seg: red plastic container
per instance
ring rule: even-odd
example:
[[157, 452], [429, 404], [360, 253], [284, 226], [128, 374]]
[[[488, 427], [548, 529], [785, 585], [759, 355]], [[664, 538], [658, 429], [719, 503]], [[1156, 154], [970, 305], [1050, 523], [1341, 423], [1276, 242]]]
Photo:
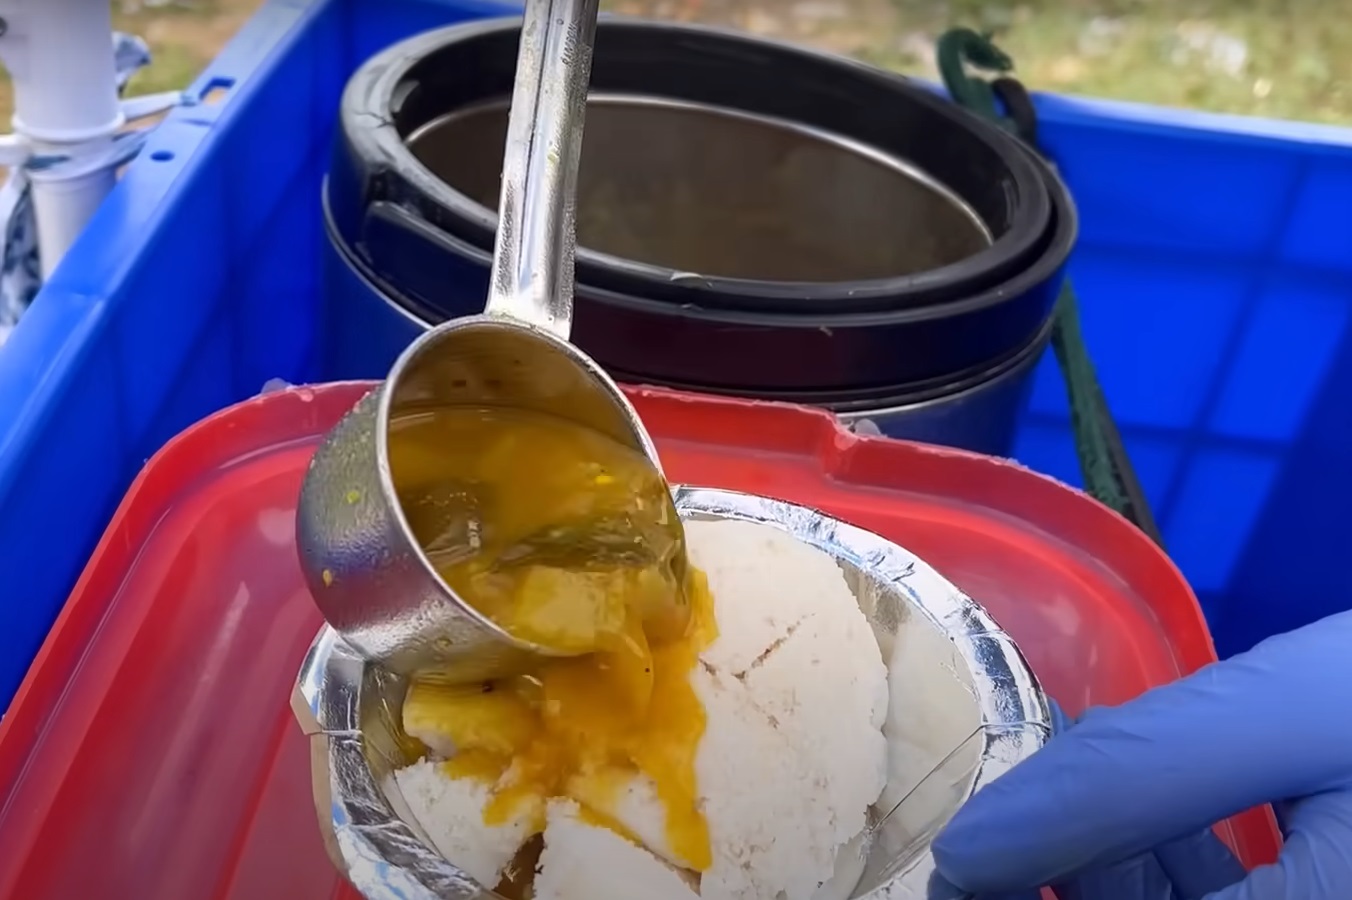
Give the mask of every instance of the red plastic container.
[[[295, 900], [355, 896], [333, 870], [322, 847], [313, 807], [307, 745], [290, 713], [289, 700], [298, 665], [320, 622], [302, 583], [293, 540], [293, 517], [300, 481], [316, 441], [371, 385], [336, 384], [271, 393], [217, 414], [178, 436], [150, 461], [130, 489], [0, 725], [0, 900]], [[1172, 563], [1135, 529], [1083, 495], [1012, 464], [945, 449], [849, 435], [823, 412], [635, 388], [630, 394], [656, 438], [672, 480], [757, 492], [805, 504], [888, 536], [920, 555], [983, 603], [1018, 641], [1049, 690], [1073, 714], [1090, 704], [1116, 703], [1215, 659], [1196, 601]], [[1269, 810], [1240, 815], [1221, 830], [1251, 866], [1274, 859], [1279, 839]]]

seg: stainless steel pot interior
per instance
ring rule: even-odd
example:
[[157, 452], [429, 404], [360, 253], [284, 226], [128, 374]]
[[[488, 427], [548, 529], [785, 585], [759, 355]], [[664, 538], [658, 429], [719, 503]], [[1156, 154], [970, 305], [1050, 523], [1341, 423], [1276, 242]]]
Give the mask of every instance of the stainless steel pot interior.
[[[859, 142], [793, 122], [716, 107], [653, 97], [593, 93], [589, 100], [578, 189], [578, 246], [679, 272], [729, 278], [818, 283], [870, 280], [918, 274], [966, 259], [992, 244], [991, 230], [966, 202], [920, 169]], [[411, 153], [440, 179], [487, 208], [497, 203], [507, 105], [501, 100], [455, 110], [421, 126], [406, 138]]]

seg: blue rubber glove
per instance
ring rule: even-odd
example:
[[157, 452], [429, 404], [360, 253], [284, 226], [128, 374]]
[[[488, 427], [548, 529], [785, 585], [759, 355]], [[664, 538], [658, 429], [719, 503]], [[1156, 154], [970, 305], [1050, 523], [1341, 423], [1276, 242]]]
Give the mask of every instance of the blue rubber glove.
[[[1041, 885], [1052, 885], [1063, 900], [1349, 900], [1352, 896], [1352, 613], [1342, 613], [1291, 633], [1271, 638], [1247, 653], [1209, 667], [1119, 707], [1092, 710], [1041, 751], [976, 795], [937, 838], [933, 849], [940, 873], [953, 883], [980, 896], [1007, 896]], [[1287, 840], [1278, 862], [1246, 874], [1209, 828], [1212, 823], [1267, 801], [1275, 804]]]

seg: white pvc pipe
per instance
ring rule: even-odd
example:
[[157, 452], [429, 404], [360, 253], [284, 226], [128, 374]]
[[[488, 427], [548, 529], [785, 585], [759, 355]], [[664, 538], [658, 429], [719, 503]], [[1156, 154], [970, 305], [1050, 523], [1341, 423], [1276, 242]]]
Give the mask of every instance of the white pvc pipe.
[[32, 201], [36, 225], [41, 275], [44, 281], [50, 277], [116, 183], [116, 171], [110, 167], [67, 179], [32, 180]]
[[[125, 122], [117, 92], [112, 36], [111, 5], [107, 0], [0, 0], [0, 16], [5, 26], [0, 38], [0, 60], [9, 71], [14, 87], [15, 113], [11, 124], [15, 133], [29, 143], [35, 155], [82, 156], [101, 151]], [[32, 190], [44, 279], [49, 276], [116, 182], [114, 171], [85, 172], [66, 179], [34, 173]]]

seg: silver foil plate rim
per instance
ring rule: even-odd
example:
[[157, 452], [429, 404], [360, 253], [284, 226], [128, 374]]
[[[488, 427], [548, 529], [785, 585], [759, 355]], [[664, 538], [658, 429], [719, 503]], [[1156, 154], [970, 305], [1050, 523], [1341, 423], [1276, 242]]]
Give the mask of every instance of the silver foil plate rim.
[[[905, 803], [923, 789], [960, 794], [938, 797], [935, 802], [951, 801], [948, 816], [966, 799], [1042, 747], [1052, 732], [1047, 699], [1021, 652], [980, 605], [907, 550], [881, 536], [800, 505], [746, 493], [702, 487], [677, 486], [672, 489], [678, 511], [689, 519], [730, 519], [761, 523], [783, 530], [865, 574], [874, 587], [866, 591], [855, 585], [856, 594], [877, 592], [904, 597], [907, 612], [918, 615], [948, 641], [972, 678], [966, 689], [980, 718], [976, 728], [953, 748], [955, 754], [971, 741], [981, 745], [974, 767], [951, 774], [940, 770], [945, 758], [905, 787]], [[498, 897], [442, 857], [395, 806], [399, 799], [387, 796], [373, 767], [372, 749], [362, 729], [363, 690], [371, 681], [368, 662], [330, 628], [324, 625], [307, 654], [298, 677], [292, 708], [310, 739], [316, 809], [329, 853], [338, 868], [367, 900], [493, 900]], [[937, 822], [916, 833], [882, 865], [867, 868], [855, 900], [962, 900], [970, 896], [939, 877], [927, 845], [943, 822]], [[864, 609], [871, 619], [896, 612]], [[899, 630], [900, 622], [883, 625]]]

